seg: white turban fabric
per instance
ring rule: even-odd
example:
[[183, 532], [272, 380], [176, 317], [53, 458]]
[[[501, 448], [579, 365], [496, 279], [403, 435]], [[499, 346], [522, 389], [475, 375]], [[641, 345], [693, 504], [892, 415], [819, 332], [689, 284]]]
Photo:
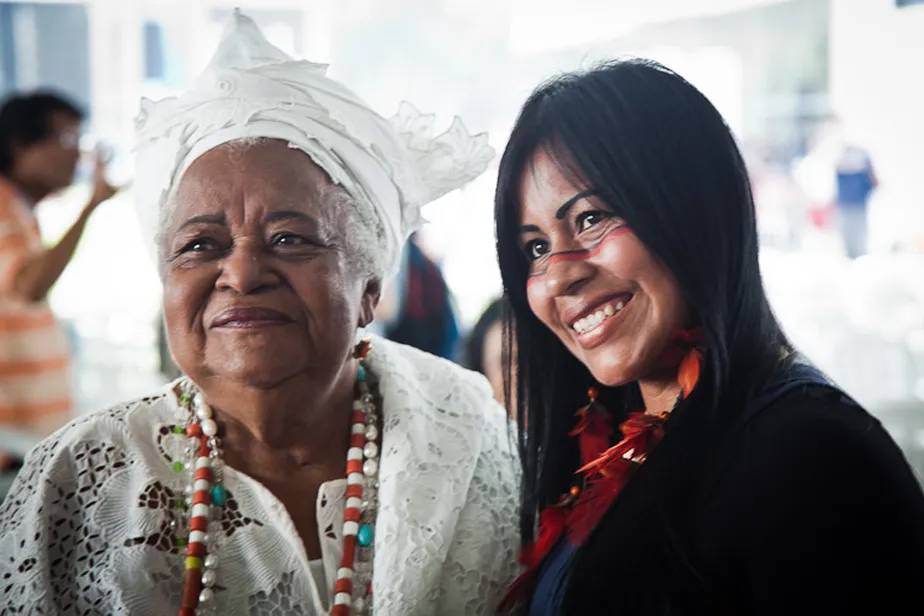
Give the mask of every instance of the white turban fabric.
[[137, 158], [136, 200], [141, 221], [150, 238], [169, 214], [173, 194], [182, 175], [195, 159], [217, 145], [244, 138], [279, 138], [305, 153], [355, 199], [357, 207], [368, 207], [384, 229], [381, 263], [386, 274], [396, 267], [404, 239], [421, 225], [420, 207], [475, 178], [486, 169], [494, 153], [484, 133], [471, 136], [457, 116], [446, 133], [432, 137], [433, 115], [422, 115], [408, 103], [402, 103], [396, 116], [387, 120], [373, 111], [348, 89], [326, 76], [326, 65], [294, 60], [268, 42], [252, 20], [236, 10], [210, 63], [185, 94], [155, 102], [143, 98], [136, 122]]

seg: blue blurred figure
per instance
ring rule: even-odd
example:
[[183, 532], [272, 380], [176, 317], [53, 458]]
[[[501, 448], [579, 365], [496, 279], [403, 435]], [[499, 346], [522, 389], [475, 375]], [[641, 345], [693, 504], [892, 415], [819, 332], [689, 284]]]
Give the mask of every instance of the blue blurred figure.
[[838, 224], [845, 246], [847, 254], [851, 259], [867, 253], [867, 208], [869, 196], [878, 184], [868, 152], [859, 147], [845, 144], [836, 162], [836, 196]]

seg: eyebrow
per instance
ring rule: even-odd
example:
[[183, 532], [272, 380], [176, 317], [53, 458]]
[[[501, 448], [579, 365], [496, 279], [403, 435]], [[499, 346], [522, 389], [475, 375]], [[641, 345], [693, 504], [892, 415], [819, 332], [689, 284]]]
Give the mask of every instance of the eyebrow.
[[285, 220], [290, 220], [294, 219], [312, 222], [317, 222], [315, 218], [302, 212], [291, 210], [280, 210], [269, 213], [265, 218], [265, 222], [275, 222]]
[[181, 230], [186, 227], [195, 224], [205, 223], [206, 224], [225, 224], [225, 217], [223, 213], [218, 214], [205, 214], [191, 217], [185, 221], [178, 227], [177, 231]]
[[[178, 231], [188, 226], [196, 224], [216, 224], [223, 225], [227, 223], [223, 213], [218, 214], [205, 214], [192, 217], [188, 219], [178, 227]], [[299, 219], [313, 222], [316, 219], [301, 212], [290, 210], [282, 210], [269, 213], [266, 217], [265, 222], [275, 222], [285, 220]]]
[[592, 196], [596, 195], [598, 191], [595, 189], [588, 189], [578, 193], [569, 199], [557, 209], [555, 215], [556, 219], [560, 220], [563, 219], [569, 209], [580, 200]]
[[[556, 210], [555, 217], [559, 220], [563, 219], [569, 209], [580, 200], [584, 198], [596, 195], [599, 192], [595, 189], [588, 189], [578, 193], [569, 199]], [[519, 234], [531, 232], [541, 232], [541, 229], [535, 225], [530, 224], [520, 226], [519, 230]]]

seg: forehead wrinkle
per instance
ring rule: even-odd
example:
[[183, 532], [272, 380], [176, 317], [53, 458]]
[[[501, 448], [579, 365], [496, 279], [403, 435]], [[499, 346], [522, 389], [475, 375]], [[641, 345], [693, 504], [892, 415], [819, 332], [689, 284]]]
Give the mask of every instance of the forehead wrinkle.
[[190, 219], [200, 217], [214, 217], [218, 220], [213, 223], [228, 227], [229, 222], [226, 214], [229, 208], [225, 205], [219, 205], [225, 197], [222, 190], [227, 184], [205, 181], [198, 177], [193, 183], [186, 181], [188, 173], [183, 176], [173, 199], [173, 206], [169, 208], [168, 218], [163, 228], [162, 241], [167, 240], [186, 226]]
[[312, 186], [301, 192], [297, 186], [271, 195], [266, 195], [267, 201], [262, 209], [261, 221], [265, 223], [277, 222], [283, 220], [301, 220], [312, 224], [325, 233], [329, 233], [333, 230], [337, 230], [337, 203], [325, 198], [323, 194], [323, 187]]

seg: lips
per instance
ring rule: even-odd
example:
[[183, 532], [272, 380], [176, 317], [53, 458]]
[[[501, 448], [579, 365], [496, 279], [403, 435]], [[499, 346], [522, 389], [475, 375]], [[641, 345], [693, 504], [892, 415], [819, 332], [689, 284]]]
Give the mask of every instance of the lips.
[[232, 307], [224, 310], [215, 317], [211, 324], [211, 328], [232, 328], [243, 329], [274, 326], [287, 324], [293, 322], [292, 318], [281, 312], [273, 309], [262, 307]]

